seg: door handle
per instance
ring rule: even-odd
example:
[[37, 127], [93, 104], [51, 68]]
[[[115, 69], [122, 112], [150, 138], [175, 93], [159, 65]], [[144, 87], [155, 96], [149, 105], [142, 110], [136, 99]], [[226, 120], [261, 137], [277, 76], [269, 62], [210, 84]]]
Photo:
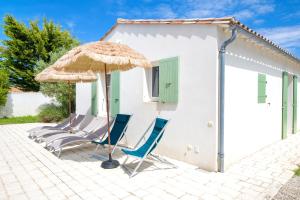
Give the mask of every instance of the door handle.
[[171, 86], [172, 83], [166, 83], [166, 88]]

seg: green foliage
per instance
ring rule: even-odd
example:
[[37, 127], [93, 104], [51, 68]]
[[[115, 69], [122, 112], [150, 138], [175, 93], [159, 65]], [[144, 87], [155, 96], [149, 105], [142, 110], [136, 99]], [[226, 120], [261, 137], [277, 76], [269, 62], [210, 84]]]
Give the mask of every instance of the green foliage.
[[9, 91], [9, 77], [8, 73], [4, 70], [0, 68], [0, 106], [2, 106], [6, 104], [8, 91]]
[[0, 70], [4, 70], [5, 68], [4, 67], [3, 54], [5, 50], [6, 49], [2, 46], [0, 46]]
[[0, 125], [9, 124], [15, 124], [30, 123], [34, 123], [39, 122], [39, 118], [36, 116], [23, 116], [21, 117], [4, 118], [0, 118]]
[[61, 48], [69, 49], [73, 46], [78, 45], [78, 41], [71, 36], [69, 32], [61, 29], [60, 25], [55, 24], [51, 21], [43, 20], [42, 26], [40, 29], [38, 21], [30, 21], [28, 27], [24, 23], [17, 21], [12, 15], [6, 15], [4, 18], [4, 32], [8, 39], [2, 42], [5, 47], [0, 59], [3, 60], [3, 66], [9, 70], [11, 84], [24, 90], [28, 90], [39, 91], [39, 83], [34, 80], [35, 70], [37, 61], [41, 60], [47, 63], [50, 61], [50, 53], [56, 51]]
[[[41, 83], [40, 90], [43, 94], [50, 97], [54, 97], [60, 105], [61, 107], [61, 111], [65, 117], [67, 116], [69, 112], [68, 110], [69, 100], [71, 101], [72, 109], [73, 112], [75, 105], [75, 85], [62, 82], [59, 83]], [[56, 52], [50, 53], [50, 58], [49, 62], [46, 62], [42, 60], [38, 61], [36, 69], [37, 69], [37, 73], [41, 72], [44, 69], [51, 65], [59, 58], [66, 53], [67, 49], [63, 48]]]
[[61, 106], [53, 104], [45, 104], [47, 105], [43, 105], [40, 109], [40, 112], [38, 116], [41, 121], [44, 122], [56, 122], [60, 121], [65, 118], [66, 114]]
[[299, 168], [295, 170], [295, 174], [296, 176], [300, 176], [300, 166]]

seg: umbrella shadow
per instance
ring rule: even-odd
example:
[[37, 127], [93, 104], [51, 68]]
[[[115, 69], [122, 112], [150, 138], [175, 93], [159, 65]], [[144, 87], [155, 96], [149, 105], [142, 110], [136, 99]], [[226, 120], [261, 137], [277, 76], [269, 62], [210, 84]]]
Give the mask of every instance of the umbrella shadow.
[[[73, 146], [63, 149], [63, 150], [60, 157], [61, 160], [70, 160], [78, 162], [95, 162], [104, 161], [108, 159], [108, 148], [104, 148], [102, 147], [95, 151], [96, 147], [94, 144], [84, 144], [86, 145]], [[120, 151], [116, 150], [112, 157], [115, 159], [119, 159], [123, 157], [123, 156]]]
[[[95, 151], [91, 154], [89, 155], [92, 157], [101, 161], [106, 161], [108, 158], [108, 154], [109, 152], [108, 147], [101, 147], [96, 151]], [[121, 159], [125, 156], [124, 155], [119, 149], [115, 149], [114, 153], [112, 155], [113, 159]]]

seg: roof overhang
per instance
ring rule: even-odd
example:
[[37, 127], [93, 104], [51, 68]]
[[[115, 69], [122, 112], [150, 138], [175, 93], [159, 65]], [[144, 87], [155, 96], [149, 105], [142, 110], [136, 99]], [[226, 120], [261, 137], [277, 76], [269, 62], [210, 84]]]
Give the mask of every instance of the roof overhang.
[[118, 19], [116, 23], [108, 30], [100, 40], [104, 40], [119, 24], [144, 24], [148, 25], [155, 24], [171, 24], [175, 25], [188, 24], [213, 24], [217, 25], [230, 27], [232, 26], [236, 26], [239, 30], [239, 32], [243, 32], [247, 35], [253, 36], [270, 46], [281, 53], [289, 57], [293, 60], [299, 63], [300, 63], [300, 59], [298, 58], [288, 51], [282, 48], [269, 39], [253, 30], [239, 21], [237, 20], [233, 17], [223, 17], [221, 18], [205, 18], [197, 19], [199, 18], [193, 19], [139, 19], [135, 20], [125, 19]]

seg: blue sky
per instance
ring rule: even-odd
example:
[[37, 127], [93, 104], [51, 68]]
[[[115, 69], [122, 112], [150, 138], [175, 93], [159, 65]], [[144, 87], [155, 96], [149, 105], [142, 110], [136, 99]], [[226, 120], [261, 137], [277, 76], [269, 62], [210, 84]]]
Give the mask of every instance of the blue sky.
[[[51, 19], [57, 23], [61, 24], [63, 28], [68, 30], [83, 43], [85, 42], [97, 40], [114, 24], [117, 18], [127, 18], [131, 19], [140, 18], [202, 18], [213, 17], [234, 16], [245, 24], [249, 26], [253, 29], [265, 35], [300, 58], [300, 0], [200, 0], [104, 0], [0, 0], [0, 14], [2, 19], [7, 14], [12, 14], [19, 20], [26, 22], [44, 18]], [[5, 39], [2, 28], [1, 27], [0, 39]]]

